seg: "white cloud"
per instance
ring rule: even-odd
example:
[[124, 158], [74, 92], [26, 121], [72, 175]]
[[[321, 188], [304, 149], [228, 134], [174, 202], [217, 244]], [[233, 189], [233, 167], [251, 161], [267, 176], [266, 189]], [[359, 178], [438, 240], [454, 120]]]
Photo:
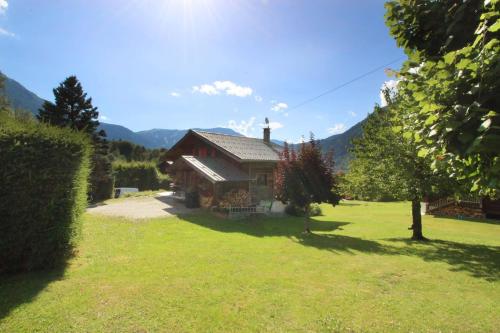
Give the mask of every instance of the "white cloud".
[[286, 103], [282, 102], [277, 102], [273, 101], [273, 107], [272, 105], [271, 110], [277, 112], [281, 113], [282, 112], [288, 108], [288, 105]]
[[211, 85], [207, 84], [204, 84], [200, 86], [193, 86], [193, 92], [198, 92], [203, 94], [212, 95], [218, 95], [219, 93], [215, 87]]
[[260, 124], [261, 127], [265, 127], [270, 126], [268, 127], [272, 129], [270, 130], [280, 129], [278, 128], [282, 128], [285, 126], [282, 123], [278, 122], [269, 122], [269, 124]]
[[0, 14], [4, 14], [7, 10], [8, 6], [8, 1], [6, 0], [0, 0]]
[[263, 100], [263, 99], [260, 95], [256, 95], [255, 97], [255, 101], [258, 102], [262, 102]]
[[17, 36], [13, 33], [0, 27], [0, 36], [9, 37], [14, 37]]
[[247, 120], [248, 121], [243, 120], [239, 122], [232, 120], [228, 121], [228, 123], [225, 127], [229, 128], [233, 130], [246, 136], [251, 136], [251, 132], [254, 130], [253, 126], [255, 122], [256, 117], [252, 117]]
[[380, 91], [380, 98], [381, 106], [383, 107], [387, 106], [387, 101], [385, 97], [384, 92], [385, 89], [389, 89], [392, 92], [396, 91], [399, 81], [397, 80], [388, 80], [382, 84]]
[[181, 94], [177, 92], [173, 91], [174, 92], [170, 92], [170, 96], [175, 97], [176, 97], [176, 98], [181, 96]]
[[99, 115], [99, 120], [105, 121], [110, 119], [106, 116], [104, 115]]
[[358, 115], [353, 111], [349, 111], [349, 115], [352, 117], [356, 117]]
[[246, 97], [252, 95], [253, 91], [252, 88], [248, 87], [241, 86], [231, 81], [216, 81], [211, 84], [203, 84], [199, 86], [193, 86], [193, 92], [196, 92], [209, 95], [217, 95], [221, 93], [226, 93], [224, 94], [233, 96], [242, 97]]
[[227, 95], [231, 95], [240, 97], [244, 97], [252, 95], [253, 90], [249, 87], [246, 87], [240, 86], [230, 81], [216, 81], [215, 80], [214, 85], [216, 89], [221, 91], [225, 91]]
[[346, 131], [346, 125], [342, 123], [337, 123], [333, 125], [333, 127], [327, 129], [328, 133], [333, 135], [336, 134], [340, 134]]

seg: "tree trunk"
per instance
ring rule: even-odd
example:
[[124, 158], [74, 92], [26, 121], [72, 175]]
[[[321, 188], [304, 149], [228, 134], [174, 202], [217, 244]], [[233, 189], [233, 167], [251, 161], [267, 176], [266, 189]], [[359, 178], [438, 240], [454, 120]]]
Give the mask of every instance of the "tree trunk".
[[422, 227], [421, 208], [420, 199], [416, 198], [412, 200], [412, 220], [413, 222], [411, 228], [413, 231], [412, 239], [417, 240], [426, 240], [422, 233]]
[[306, 214], [304, 222], [304, 233], [311, 233], [310, 228], [310, 223], [309, 223], [310, 221], [309, 214]]

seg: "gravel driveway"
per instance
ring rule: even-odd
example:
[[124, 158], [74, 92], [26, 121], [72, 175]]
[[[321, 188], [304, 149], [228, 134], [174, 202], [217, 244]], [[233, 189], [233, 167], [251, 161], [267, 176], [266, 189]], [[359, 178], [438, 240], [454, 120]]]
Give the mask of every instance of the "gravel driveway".
[[183, 203], [178, 202], [171, 198], [171, 192], [163, 192], [153, 197], [132, 197], [109, 202], [93, 207], [87, 209], [87, 212], [92, 213], [113, 216], [117, 216], [135, 219], [162, 217], [170, 217], [182, 214], [190, 213], [196, 211], [196, 209], [189, 209], [184, 207]]

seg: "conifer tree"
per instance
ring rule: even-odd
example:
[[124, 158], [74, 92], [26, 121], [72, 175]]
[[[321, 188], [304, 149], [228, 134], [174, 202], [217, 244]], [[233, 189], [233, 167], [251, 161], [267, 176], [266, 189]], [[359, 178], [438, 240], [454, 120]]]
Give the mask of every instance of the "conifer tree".
[[96, 107], [92, 106], [92, 99], [85, 93], [79, 80], [74, 76], [70, 76], [63, 81], [57, 88], [53, 89], [55, 100], [55, 104], [46, 100], [39, 112], [38, 119], [54, 126], [63, 127], [69, 127], [77, 131], [86, 133], [92, 138], [94, 149], [94, 154], [92, 157], [92, 172], [90, 178], [90, 190], [89, 195], [92, 201], [98, 201], [109, 198], [112, 194], [113, 182], [111, 163], [108, 155], [109, 149], [108, 144], [105, 138], [107, 134], [102, 130], [98, 131], [99, 122], [97, 119], [99, 114]]
[[39, 112], [38, 119], [43, 122], [56, 126], [63, 127], [69, 127], [78, 131], [82, 131], [92, 135], [95, 134], [99, 123], [97, 119], [99, 114], [96, 107], [92, 106], [92, 99], [88, 98], [76, 76], [70, 76], [63, 81], [57, 88], [53, 89], [53, 93], [55, 98], [55, 104], [46, 100]]

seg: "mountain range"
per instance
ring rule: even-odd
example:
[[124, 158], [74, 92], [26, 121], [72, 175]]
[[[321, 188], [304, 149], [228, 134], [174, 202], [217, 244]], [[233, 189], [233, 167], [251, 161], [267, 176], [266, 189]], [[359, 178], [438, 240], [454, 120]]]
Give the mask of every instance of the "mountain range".
[[[100, 128], [106, 132], [108, 140], [122, 140], [145, 146], [147, 148], [169, 148], [185, 135], [188, 129], [154, 129], [135, 132], [121, 125], [100, 122]], [[344, 133], [333, 135], [324, 139], [319, 140], [323, 151], [328, 151], [333, 149], [335, 162], [339, 170], [346, 170], [350, 156], [349, 150], [352, 139], [361, 135], [363, 120], [353, 126]], [[22, 109], [26, 110], [36, 115], [44, 102], [44, 100], [23, 86], [23, 85], [0, 72], [5, 79], [4, 83], [5, 87], [4, 92], [10, 103], [13, 108]], [[216, 128], [196, 129], [218, 133], [241, 136], [241, 134], [229, 128], [217, 127]], [[276, 143], [281, 144], [284, 142], [277, 140], [272, 140]]]

